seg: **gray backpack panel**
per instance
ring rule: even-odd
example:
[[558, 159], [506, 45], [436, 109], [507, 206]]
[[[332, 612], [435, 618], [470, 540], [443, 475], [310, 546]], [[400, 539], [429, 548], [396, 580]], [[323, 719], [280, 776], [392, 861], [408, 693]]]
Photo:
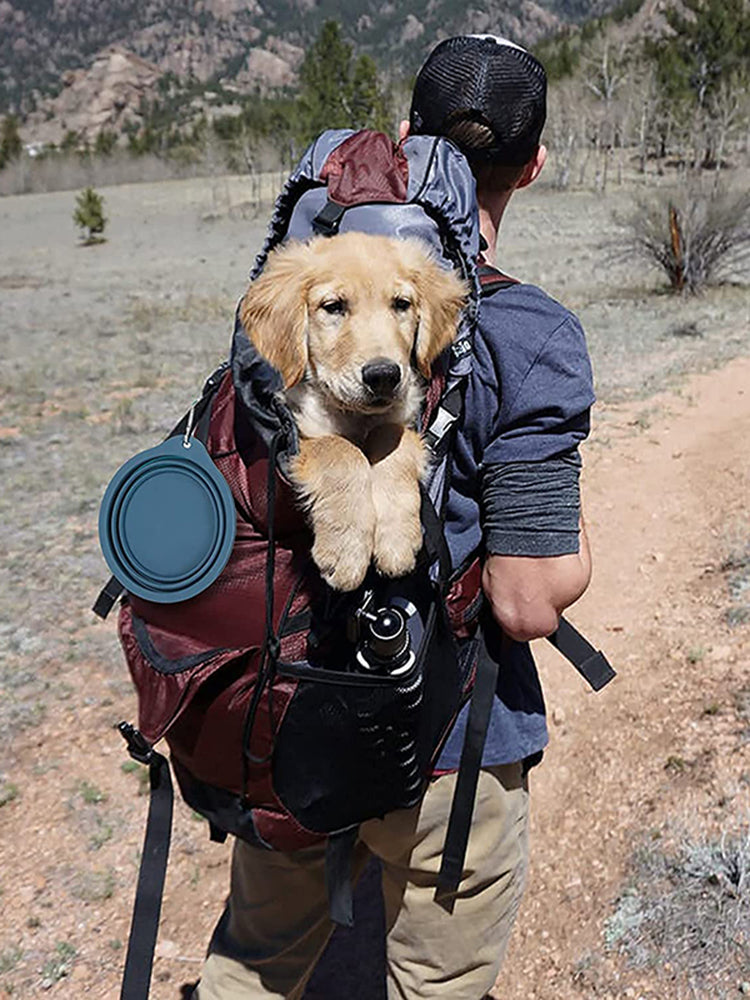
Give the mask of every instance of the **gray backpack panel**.
[[[462, 385], [470, 372], [473, 334], [479, 305], [480, 293], [476, 262], [480, 249], [480, 232], [474, 177], [466, 160], [457, 148], [446, 138], [410, 135], [400, 146], [408, 164], [408, 177], [404, 202], [366, 200], [347, 206], [338, 223], [337, 232], [351, 231], [421, 240], [445, 267], [458, 269], [472, 290], [456, 338], [450, 349], [443, 400], [451, 402], [439, 405], [430, 424], [431, 446], [445, 437], [458, 418]], [[357, 132], [350, 130], [330, 130], [321, 134], [306, 151], [278, 197], [265, 242], [255, 261], [251, 276], [252, 280], [260, 274], [271, 251], [288, 240], [307, 240], [316, 235], [314, 220], [329, 201], [327, 185], [321, 174], [328, 158]], [[433, 463], [428, 473], [427, 488], [436, 510], [441, 510], [445, 495], [447, 457], [444, 452], [439, 461]]]
[[[458, 149], [446, 139], [426, 136], [411, 136], [401, 146], [410, 168], [405, 203], [369, 202], [347, 208], [338, 231], [360, 231], [374, 234], [422, 239], [449, 266], [458, 267], [478, 295], [474, 262], [479, 252], [479, 225], [474, 179], [467, 162]], [[315, 232], [312, 221], [327, 201], [327, 188], [320, 175], [329, 156], [356, 133], [351, 130], [330, 130], [321, 134], [306, 151], [278, 198], [265, 243], [255, 262], [251, 277], [256, 277], [262, 269], [270, 251], [287, 239], [309, 239]]]

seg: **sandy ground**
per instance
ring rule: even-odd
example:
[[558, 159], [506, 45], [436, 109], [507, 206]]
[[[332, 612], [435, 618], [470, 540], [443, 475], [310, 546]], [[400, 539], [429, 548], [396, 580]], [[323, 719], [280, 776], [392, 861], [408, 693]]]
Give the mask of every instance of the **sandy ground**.
[[[684, 955], [642, 922], [638, 950], [623, 929], [623, 899], [642, 899], [659, 879], [659, 862], [692, 843], [712, 843], [750, 823], [750, 587], [750, 517], [746, 509], [750, 471], [750, 297], [747, 287], [730, 284], [691, 301], [674, 301], [636, 261], [607, 262], [617, 231], [610, 212], [627, 204], [627, 191], [608, 198], [530, 189], [512, 205], [504, 236], [503, 267], [546, 288], [579, 312], [589, 337], [599, 389], [594, 432], [585, 450], [585, 501], [596, 565], [594, 584], [571, 616], [610, 657], [620, 676], [603, 694], [591, 696], [575, 673], [546, 648], [539, 651], [553, 727], [546, 763], [533, 774], [533, 861], [529, 888], [497, 994], [505, 1000], [637, 997], [659, 1000], [732, 997], [750, 977], [750, 961], [740, 960], [743, 928], [727, 928], [721, 960], [690, 964], [701, 937], [685, 937]], [[241, 179], [121, 187], [103, 191], [110, 220], [107, 244], [77, 247], [69, 192], [0, 200], [0, 549], [0, 976], [0, 996], [117, 996], [146, 805], [139, 773], [131, 773], [113, 724], [134, 714], [134, 701], [111, 623], [100, 624], [88, 609], [107, 574], [96, 544], [96, 510], [106, 483], [123, 459], [153, 442], [185, 409], [204, 376], [227, 350], [232, 310], [263, 232], [260, 224], [231, 209], [245, 201]], [[180, 984], [193, 979], [226, 890], [228, 850], [208, 843], [204, 825], [178, 807], [152, 997], [178, 1000]], [[706, 898], [722, 880], [707, 874]], [[732, 906], [748, 890], [738, 882]]]
[[[538, 650], [552, 716], [551, 743], [544, 766], [532, 775], [534, 860], [530, 888], [497, 996], [509, 999], [595, 996], [661, 998], [688, 996], [719, 998], [722, 985], [698, 974], [695, 993], [673, 978], [656, 940], [646, 957], [655, 967], [635, 970], [602, 955], [616, 900], [625, 890], [645, 892], [649, 879], [648, 857], [745, 828], [750, 820], [748, 719], [743, 697], [750, 681], [750, 636], [747, 624], [733, 627], [731, 573], [732, 553], [748, 553], [748, 492], [750, 488], [750, 361], [744, 358], [715, 373], [690, 379], [679, 395], [663, 394], [650, 400], [658, 416], [649, 428], [640, 427], [633, 406], [600, 408], [597, 431], [586, 451], [586, 507], [596, 569], [592, 586], [570, 615], [598, 643], [619, 671], [619, 677], [597, 696], [587, 691], [577, 676], [543, 645]], [[725, 985], [731, 997], [750, 973], [747, 950]]]

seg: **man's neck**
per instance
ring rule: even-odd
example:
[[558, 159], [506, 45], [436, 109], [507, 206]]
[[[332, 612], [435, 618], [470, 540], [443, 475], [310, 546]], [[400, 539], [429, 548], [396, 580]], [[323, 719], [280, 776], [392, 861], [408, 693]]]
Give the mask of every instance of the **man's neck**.
[[488, 245], [487, 255], [494, 259], [496, 252], [498, 232], [508, 202], [513, 192], [509, 190], [501, 193], [495, 192], [487, 194], [478, 191], [477, 195], [479, 214], [480, 231]]

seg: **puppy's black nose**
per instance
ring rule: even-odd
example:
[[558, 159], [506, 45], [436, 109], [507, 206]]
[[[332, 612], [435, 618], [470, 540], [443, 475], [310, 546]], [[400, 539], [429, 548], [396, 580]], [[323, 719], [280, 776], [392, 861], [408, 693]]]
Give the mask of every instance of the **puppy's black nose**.
[[363, 366], [361, 372], [363, 384], [377, 397], [388, 397], [392, 395], [401, 380], [401, 373], [400, 366], [386, 358], [376, 358]]

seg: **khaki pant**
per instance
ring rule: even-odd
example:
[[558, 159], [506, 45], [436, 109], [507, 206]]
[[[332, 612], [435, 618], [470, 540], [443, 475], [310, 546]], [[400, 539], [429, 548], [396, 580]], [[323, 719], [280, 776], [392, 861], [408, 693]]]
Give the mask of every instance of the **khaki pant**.
[[[481, 1000], [495, 982], [522, 896], [528, 860], [528, 793], [520, 762], [481, 771], [466, 860], [452, 915], [433, 900], [456, 775], [448, 774], [432, 781], [420, 806], [362, 824], [355, 852], [355, 877], [359, 875], [371, 852], [381, 859], [387, 933], [388, 1000], [428, 1000], [439, 997], [454, 1000]], [[298, 1000], [332, 930], [326, 896], [323, 846], [288, 854], [261, 850], [238, 840], [234, 846], [230, 898], [215, 932], [196, 997], [200, 1000], [253, 1000], [272, 996]]]

